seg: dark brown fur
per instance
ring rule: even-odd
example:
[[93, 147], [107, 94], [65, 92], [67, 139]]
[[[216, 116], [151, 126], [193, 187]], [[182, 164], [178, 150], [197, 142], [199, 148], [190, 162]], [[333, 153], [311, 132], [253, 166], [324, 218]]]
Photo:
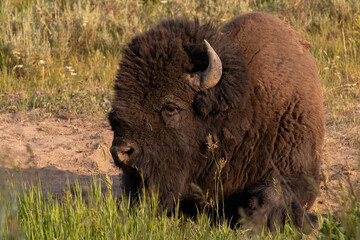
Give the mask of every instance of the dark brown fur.
[[[240, 208], [255, 221], [264, 221], [272, 229], [276, 222], [284, 223], [287, 210], [297, 226], [302, 226], [304, 212], [303, 207], [310, 208], [316, 197], [316, 188], [319, 183], [320, 154], [324, 136], [324, 115], [318, 75], [315, 63], [309, 51], [310, 44], [305, 41], [288, 25], [272, 15], [264, 13], [248, 13], [235, 18], [219, 31], [210, 24], [203, 25], [183, 19], [162, 21], [158, 26], [135, 37], [125, 50], [115, 82], [115, 93], [109, 118], [114, 134], [113, 146], [131, 145], [133, 149], [125, 165], [115, 162], [122, 167], [125, 192], [135, 197], [141, 182], [139, 172], [144, 180], [145, 187], [158, 189], [161, 206], [171, 212], [177, 199], [184, 212], [191, 212], [202, 204], [194, 197], [193, 183], [214, 198], [216, 191], [215, 187], [216, 164], [206, 144], [207, 135], [211, 134], [218, 145], [215, 151], [215, 160], [225, 158], [226, 164], [220, 173], [223, 187], [225, 213], [234, 223], [240, 218]], [[205, 39], [209, 42], [221, 59], [223, 66], [222, 78], [216, 86], [201, 92], [195, 92], [187, 81], [185, 74], [206, 70], [208, 59], [203, 41]], [[279, 182], [279, 186], [274, 185], [274, 178]]]

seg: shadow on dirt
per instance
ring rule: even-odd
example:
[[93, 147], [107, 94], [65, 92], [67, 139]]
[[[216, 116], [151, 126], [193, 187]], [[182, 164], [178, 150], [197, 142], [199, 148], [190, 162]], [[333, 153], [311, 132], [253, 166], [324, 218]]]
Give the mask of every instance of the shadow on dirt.
[[[47, 197], [50, 194], [57, 198], [62, 196], [65, 191], [69, 189], [74, 192], [76, 188], [76, 182], [78, 183], [82, 191], [83, 197], [87, 196], [90, 189], [91, 181], [94, 179], [101, 179], [101, 189], [103, 194], [109, 190], [108, 183], [104, 174], [92, 175], [84, 175], [76, 174], [66, 170], [61, 170], [53, 166], [49, 166], [42, 168], [29, 168], [23, 169], [0, 167], [0, 190], [7, 185], [11, 184], [20, 189], [25, 186], [26, 189], [30, 186], [36, 186], [40, 183], [43, 196]], [[120, 197], [120, 180], [119, 175], [108, 175], [112, 183], [111, 190], [115, 196]]]

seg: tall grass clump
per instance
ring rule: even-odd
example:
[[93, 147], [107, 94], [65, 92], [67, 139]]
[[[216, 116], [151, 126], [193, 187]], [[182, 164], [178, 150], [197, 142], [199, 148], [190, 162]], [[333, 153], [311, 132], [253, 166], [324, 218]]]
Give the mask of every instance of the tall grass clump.
[[183, 218], [178, 209], [171, 216], [159, 210], [157, 194], [148, 195], [143, 189], [138, 202], [134, 206], [130, 206], [130, 201], [123, 197], [120, 202], [110, 191], [102, 192], [101, 187], [101, 180], [95, 178], [92, 182], [87, 196], [83, 198], [82, 190], [78, 185], [74, 191], [66, 190], [61, 198], [56, 198], [49, 195], [45, 198], [41, 191], [41, 187], [28, 187], [19, 194], [12, 200], [8, 199], [6, 203], [1, 202], [1, 206], [8, 212], [11, 200], [16, 207], [16, 211], [11, 216], [17, 227], [15, 230], [11, 228], [12, 221], [8, 221], [1, 226], [6, 230], [1, 239], [10, 239], [22, 236], [28, 239], [190, 239], [211, 239], [228, 236], [233, 240], [238, 233], [229, 228], [226, 224], [220, 225], [216, 228], [212, 227], [208, 217], [204, 214], [199, 215], [196, 223], [192, 220]]
[[14, 188], [10, 186], [6, 186], [0, 183], [0, 239], [16, 239], [24, 235], [23, 234], [21, 228], [20, 223], [17, 217], [19, 209], [19, 205], [16, 200], [18, 195]]
[[335, 190], [328, 189], [327, 194], [331, 194], [336, 197], [336, 200], [339, 204], [339, 209], [337, 212], [333, 213], [329, 211], [326, 218], [320, 216], [319, 219], [322, 223], [322, 225], [318, 233], [321, 239], [360, 239], [360, 187], [358, 183], [352, 183], [349, 177], [345, 185], [339, 182], [338, 186]]
[[7, 239], [149, 239], [252, 239], [256, 238], [265, 239], [360, 239], [360, 207], [358, 199], [360, 193], [350, 190], [344, 190], [343, 194], [339, 200], [340, 212], [334, 214], [329, 212], [327, 217], [319, 216], [320, 230], [305, 234], [292, 226], [291, 222], [286, 224], [282, 230], [278, 228], [273, 232], [262, 230], [255, 231], [244, 227], [231, 228], [226, 221], [212, 222], [211, 217], [204, 212], [198, 214], [193, 220], [184, 216], [179, 211], [178, 204], [174, 213], [170, 215], [160, 210], [157, 195], [148, 193], [143, 189], [137, 203], [131, 206], [130, 201], [125, 198], [118, 200], [110, 190], [102, 192], [101, 179], [94, 179], [89, 187], [88, 195], [84, 195], [81, 188], [77, 185], [72, 191], [66, 190], [62, 196], [55, 197], [48, 194], [46, 199], [41, 191], [41, 186], [28, 186], [22, 190], [14, 189], [9, 193], [1, 189], [0, 202], [0, 239]]

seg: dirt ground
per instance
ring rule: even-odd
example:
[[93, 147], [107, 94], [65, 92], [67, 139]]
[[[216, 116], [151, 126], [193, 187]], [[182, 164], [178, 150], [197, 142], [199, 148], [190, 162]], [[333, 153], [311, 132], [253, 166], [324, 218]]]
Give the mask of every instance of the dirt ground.
[[[114, 165], [109, 150], [112, 139], [112, 132], [106, 120], [98, 120], [82, 118], [73, 118], [69, 115], [60, 115], [56, 116], [36, 111], [14, 114], [6, 113], [0, 114], [0, 181], [29, 182], [36, 183], [40, 177], [44, 192], [50, 192], [54, 194], [60, 194], [67, 188], [67, 184], [73, 187], [76, 178], [80, 185], [87, 185], [94, 174], [104, 178], [105, 174], [109, 175], [117, 195], [120, 184], [118, 176], [120, 172]], [[339, 188], [339, 183], [344, 184], [345, 190], [349, 186], [348, 179], [355, 186], [360, 186], [359, 129], [353, 129], [341, 132], [328, 127], [323, 153], [323, 161], [322, 168], [325, 181], [321, 184], [320, 195], [313, 209], [322, 212], [326, 212], [326, 210], [335, 211], [339, 208], [339, 197], [345, 192]]]
[[[122, 172], [114, 166], [109, 150], [112, 139], [112, 133], [107, 121], [82, 118], [75, 119], [67, 115], [59, 115], [55, 116], [37, 111], [31, 111], [33, 112], [12, 114], [0, 114], [0, 186], [2, 181], [12, 181], [16, 183], [24, 182], [36, 184], [40, 178], [42, 188], [44, 193], [49, 192], [55, 195], [60, 195], [70, 186], [71, 188], [75, 186], [75, 179], [80, 185], [88, 187], [90, 181], [95, 175], [105, 180], [106, 173], [109, 176], [113, 184], [112, 188], [117, 195], [120, 189], [119, 174]], [[108, 189], [104, 180], [103, 185], [104, 190]]]

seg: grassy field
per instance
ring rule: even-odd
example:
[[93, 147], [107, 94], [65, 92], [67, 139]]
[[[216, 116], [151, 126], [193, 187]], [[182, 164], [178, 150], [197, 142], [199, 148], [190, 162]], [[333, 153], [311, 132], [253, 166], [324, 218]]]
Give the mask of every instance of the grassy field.
[[[304, 38], [313, 44], [312, 52], [317, 63], [322, 84], [327, 120], [327, 128], [346, 131], [356, 128], [360, 122], [360, 2], [356, 0], [326, 0], [320, 1], [298, 0], [257, 0], [241, 1], [229, 0], [143, 1], [107, 0], [1, 0], [0, 5], [0, 112], [20, 112], [39, 108], [45, 112], [105, 118], [110, 107], [112, 83], [121, 57], [121, 50], [136, 34], [153, 26], [161, 19], [172, 17], [198, 17], [202, 23], [212, 20], [220, 26], [239, 13], [251, 11], [264, 11], [272, 13], [294, 26]], [[360, 239], [360, 215], [359, 194], [339, 185], [339, 204], [341, 212], [334, 216], [330, 214], [326, 219], [319, 216], [320, 230], [307, 235], [287, 225], [283, 233], [252, 232], [245, 229], [231, 230], [225, 222], [218, 226], [211, 225], [206, 215], [200, 215], [196, 221], [177, 216], [169, 217], [157, 211], [156, 199], [143, 199], [139, 207], [130, 210], [126, 200], [118, 206], [112, 193], [100, 194], [99, 182], [95, 181], [86, 202], [78, 192], [67, 192], [62, 199], [44, 199], [35, 188], [28, 192], [11, 191], [11, 186], [0, 186], [0, 239], [176, 239], [218, 239], [257, 238], [280, 239], [287, 238]], [[360, 150], [359, 138], [353, 141]]]
[[240, 13], [250, 11], [264, 11], [273, 13], [296, 28], [302, 36], [313, 44], [312, 52], [317, 62], [322, 83], [328, 119], [332, 124], [347, 128], [352, 125], [359, 124], [360, 66], [359, 54], [360, 38], [360, 2], [356, 0], [330, 0], [318, 1], [296, 0], [259, 0], [243, 1], [225, 0], [221, 1], [209, 0], [165, 1], [149, 0], [145, 1], [107, 0], [88, 1], [82, 0], [2, 0], [0, 5], [0, 110], [13, 112], [41, 108], [54, 113], [65, 112], [76, 114], [93, 114], [103, 115], [109, 108], [111, 97], [111, 87], [121, 55], [121, 50], [134, 35], [155, 25], [159, 20], [170, 17], [199, 17], [202, 23], [211, 20], [220, 25]]

